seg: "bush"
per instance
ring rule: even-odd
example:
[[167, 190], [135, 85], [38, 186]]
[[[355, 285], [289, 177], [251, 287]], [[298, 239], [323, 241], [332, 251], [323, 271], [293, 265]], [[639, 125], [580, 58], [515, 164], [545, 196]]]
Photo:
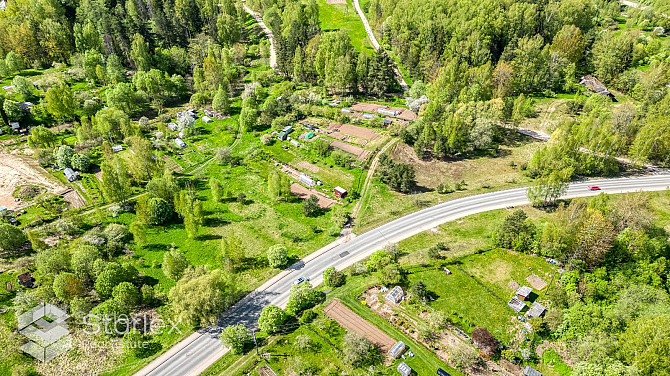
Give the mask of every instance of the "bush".
[[443, 183], [441, 184], [439, 184], [437, 188], [437, 192], [440, 194], [445, 194], [452, 193], [454, 192], [454, 188], [452, 188], [449, 184]]
[[302, 314], [300, 320], [299, 319], [300, 324], [303, 324], [312, 322], [317, 316], [316, 312], [315, 312], [311, 309], [306, 309]]
[[245, 348], [251, 343], [252, 337], [247, 329], [244, 324], [239, 324], [237, 325], [231, 325], [226, 327], [222, 332], [219, 337], [224, 346], [230, 347], [233, 354], [240, 354], [244, 353]]
[[268, 261], [271, 267], [275, 268], [279, 268], [285, 266], [288, 261], [288, 251], [286, 247], [282, 244], [276, 244], [268, 249], [267, 254]]
[[346, 277], [343, 273], [338, 271], [333, 267], [329, 267], [324, 271], [323, 276], [324, 284], [329, 287], [337, 287], [342, 286], [345, 282]]

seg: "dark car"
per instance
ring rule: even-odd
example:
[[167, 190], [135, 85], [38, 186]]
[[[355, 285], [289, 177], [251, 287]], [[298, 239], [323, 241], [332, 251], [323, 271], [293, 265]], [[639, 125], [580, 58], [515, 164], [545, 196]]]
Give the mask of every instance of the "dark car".
[[442, 376], [451, 376], [450, 374], [443, 370], [444, 369], [439, 368], [437, 371], [437, 375]]
[[18, 226], [20, 224], [19, 221], [14, 218], [9, 218], [8, 220], [9, 224], [16, 226]]

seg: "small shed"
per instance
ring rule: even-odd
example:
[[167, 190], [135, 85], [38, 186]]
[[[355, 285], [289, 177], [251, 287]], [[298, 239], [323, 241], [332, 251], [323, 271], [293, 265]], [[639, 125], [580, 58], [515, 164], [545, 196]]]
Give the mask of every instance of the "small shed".
[[389, 355], [394, 359], [399, 357], [404, 351], [406, 347], [405, 343], [402, 341], [398, 341], [389, 351]]
[[208, 116], [203, 116], [202, 119], [203, 122], [207, 123], [211, 123], [214, 121]]
[[305, 139], [307, 139], [308, 140], [313, 138], [314, 137], [314, 133], [311, 131], [310, 131], [305, 135]]
[[167, 126], [170, 130], [175, 131], [179, 130], [178, 129], [178, 125], [174, 122], [170, 122]]
[[119, 152], [123, 150], [123, 146], [121, 145], [116, 145], [112, 146], [113, 153], [114, 152]]
[[[2, 90], [8, 91], [12, 90], [16, 87], [13, 85], [6, 85], [2, 87], [4, 89]], [[4, 0], [3, 1], [2, 3], [4, 3]]]
[[452, 273], [447, 267], [443, 267], [444, 272], [448, 275], [451, 275]]
[[20, 123], [16, 121], [11, 121], [13, 122], [9, 122], [9, 126], [15, 131], [18, 131], [20, 128]]
[[370, 120], [375, 118], [376, 116], [376, 115], [368, 113], [366, 113], [362, 115], [363, 119]]
[[290, 144], [296, 147], [299, 147], [300, 145], [298, 141], [294, 139], [293, 138], [290, 142]]
[[519, 299], [519, 298], [515, 296], [510, 299], [510, 301], [506, 304], [516, 312], [518, 313], [522, 311], [526, 306], [524, 302]]
[[344, 107], [346, 108], [341, 108], [341, 112], [344, 113], [351, 113], [351, 110], [352, 109], [348, 108]]
[[404, 298], [404, 293], [401, 287], [399, 286], [395, 286], [395, 287], [391, 289], [387, 295], [385, 296], [386, 300], [390, 302], [395, 304], [399, 304]]
[[528, 318], [540, 317], [544, 315], [546, 310], [544, 306], [539, 303], [535, 302], [533, 302], [530, 308], [526, 314]]
[[401, 376], [410, 376], [412, 372], [412, 368], [405, 363], [403, 362], [402, 362], [397, 366], [397, 370]]
[[185, 142], [181, 139], [180, 138], [176, 138], [175, 140], [175, 144], [180, 148], [185, 148], [187, 146]]
[[579, 83], [584, 86], [590, 91], [594, 93], [599, 94], [603, 96], [608, 96], [612, 101], [616, 101], [615, 96], [596, 78], [590, 75], [587, 75], [582, 77]]
[[521, 300], [524, 301], [529, 297], [532, 292], [532, 288], [528, 286], [524, 285], [524, 286], [519, 287], [516, 291], [515, 295]]
[[34, 286], [35, 280], [31, 273], [27, 272], [17, 276], [17, 283], [22, 286], [28, 288], [33, 288]]
[[392, 124], [392, 120], [388, 118], [383, 118], [383, 125], [386, 126], [390, 126]]
[[542, 376], [542, 373], [530, 366], [526, 366], [524, 370], [523, 371], [523, 375], [526, 376]]
[[306, 174], [302, 173], [301, 174], [299, 177], [299, 181], [303, 184], [309, 187], [312, 187], [316, 185], [316, 183], [313, 178]]
[[334, 189], [334, 194], [338, 197], [342, 199], [346, 197], [348, 192], [343, 188], [339, 186], [336, 186]]
[[79, 176], [78, 172], [77, 172], [70, 168], [66, 168], [64, 171], [64, 174], [68, 181], [71, 182], [78, 180]]

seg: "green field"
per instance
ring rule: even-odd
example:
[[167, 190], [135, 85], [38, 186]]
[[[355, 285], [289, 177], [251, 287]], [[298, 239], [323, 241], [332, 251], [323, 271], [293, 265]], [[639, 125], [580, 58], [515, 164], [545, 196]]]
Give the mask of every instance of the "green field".
[[367, 37], [364, 26], [355, 10], [351, 0], [346, 0], [348, 4], [327, 4], [326, 0], [316, 0], [319, 7], [319, 16], [320, 26], [323, 31], [346, 30], [351, 40], [352, 45], [359, 51], [363, 50], [369, 53], [374, 51]]

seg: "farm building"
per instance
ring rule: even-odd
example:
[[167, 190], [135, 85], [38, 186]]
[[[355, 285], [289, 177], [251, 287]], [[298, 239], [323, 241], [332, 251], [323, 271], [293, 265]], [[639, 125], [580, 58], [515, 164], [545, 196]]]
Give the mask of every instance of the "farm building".
[[175, 131], [179, 130], [178, 129], [178, 125], [176, 123], [172, 122], [170, 122], [167, 126], [170, 130]]
[[511, 308], [517, 313], [522, 311], [526, 306], [524, 302], [520, 300], [517, 296], [513, 296], [507, 304]]
[[389, 352], [389, 354], [393, 359], [397, 358], [404, 352], [405, 348], [406, 347], [404, 342], [403, 341], [399, 341], [393, 346]]
[[181, 139], [180, 138], [176, 138], [175, 140], [175, 144], [180, 148], [185, 148], [187, 146], [185, 142]]
[[401, 376], [410, 376], [412, 372], [412, 368], [405, 363], [403, 362], [402, 362], [398, 365], [397, 370]]
[[540, 317], [544, 315], [545, 311], [545, 307], [540, 304], [541, 303], [533, 302], [529, 310], [525, 315], [529, 318]]
[[123, 150], [123, 146], [121, 145], [116, 145], [112, 146], [113, 153], [114, 152], [119, 152]]
[[214, 121], [208, 116], [203, 116], [202, 119], [203, 122], [207, 123], [211, 123]]
[[524, 301], [529, 297], [532, 292], [532, 288], [524, 285], [518, 288], [515, 293], [516, 297], [521, 300]]
[[394, 110], [383, 108], [378, 108], [377, 111], [380, 114], [386, 116], [392, 116], [394, 117], [398, 115], [398, 112]]
[[526, 366], [526, 367], [523, 371], [523, 376], [542, 376], [542, 373], [532, 367], [528, 366]]
[[404, 293], [401, 287], [399, 286], [395, 286], [394, 288], [390, 290], [388, 294], [385, 296], [386, 300], [387, 300], [395, 304], [399, 304], [404, 298]]
[[348, 192], [343, 188], [339, 186], [338, 186], [334, 188], [334, 194], [338, 197], [342, 199], [346, 197]]
[[303, 184], [309, 187], [312, 187], [316, 185], [316, 183], [313, 178], [306, 174], [302, 173], [301, 173], [299, 177], [299, 181]]
[[28, 272], [27, 272], [17, 276], [17, 283], [22, 286], [28, 288], [33, 288], [35, 280], [33, 276]]
[[596, 78], [590, 75], [587, 75], [582, 77], [579, 83], [588, 89], [590, 92], [602, 95], [603, 96], [608, 96], [612, 101], [616, 101], [615, 96]]
[[68, 181], [71, 182], [78, 180], [79, 176], [79, 175], [77, 172], [70, 168], [66, 168], [64, 171], [64, 174]]

